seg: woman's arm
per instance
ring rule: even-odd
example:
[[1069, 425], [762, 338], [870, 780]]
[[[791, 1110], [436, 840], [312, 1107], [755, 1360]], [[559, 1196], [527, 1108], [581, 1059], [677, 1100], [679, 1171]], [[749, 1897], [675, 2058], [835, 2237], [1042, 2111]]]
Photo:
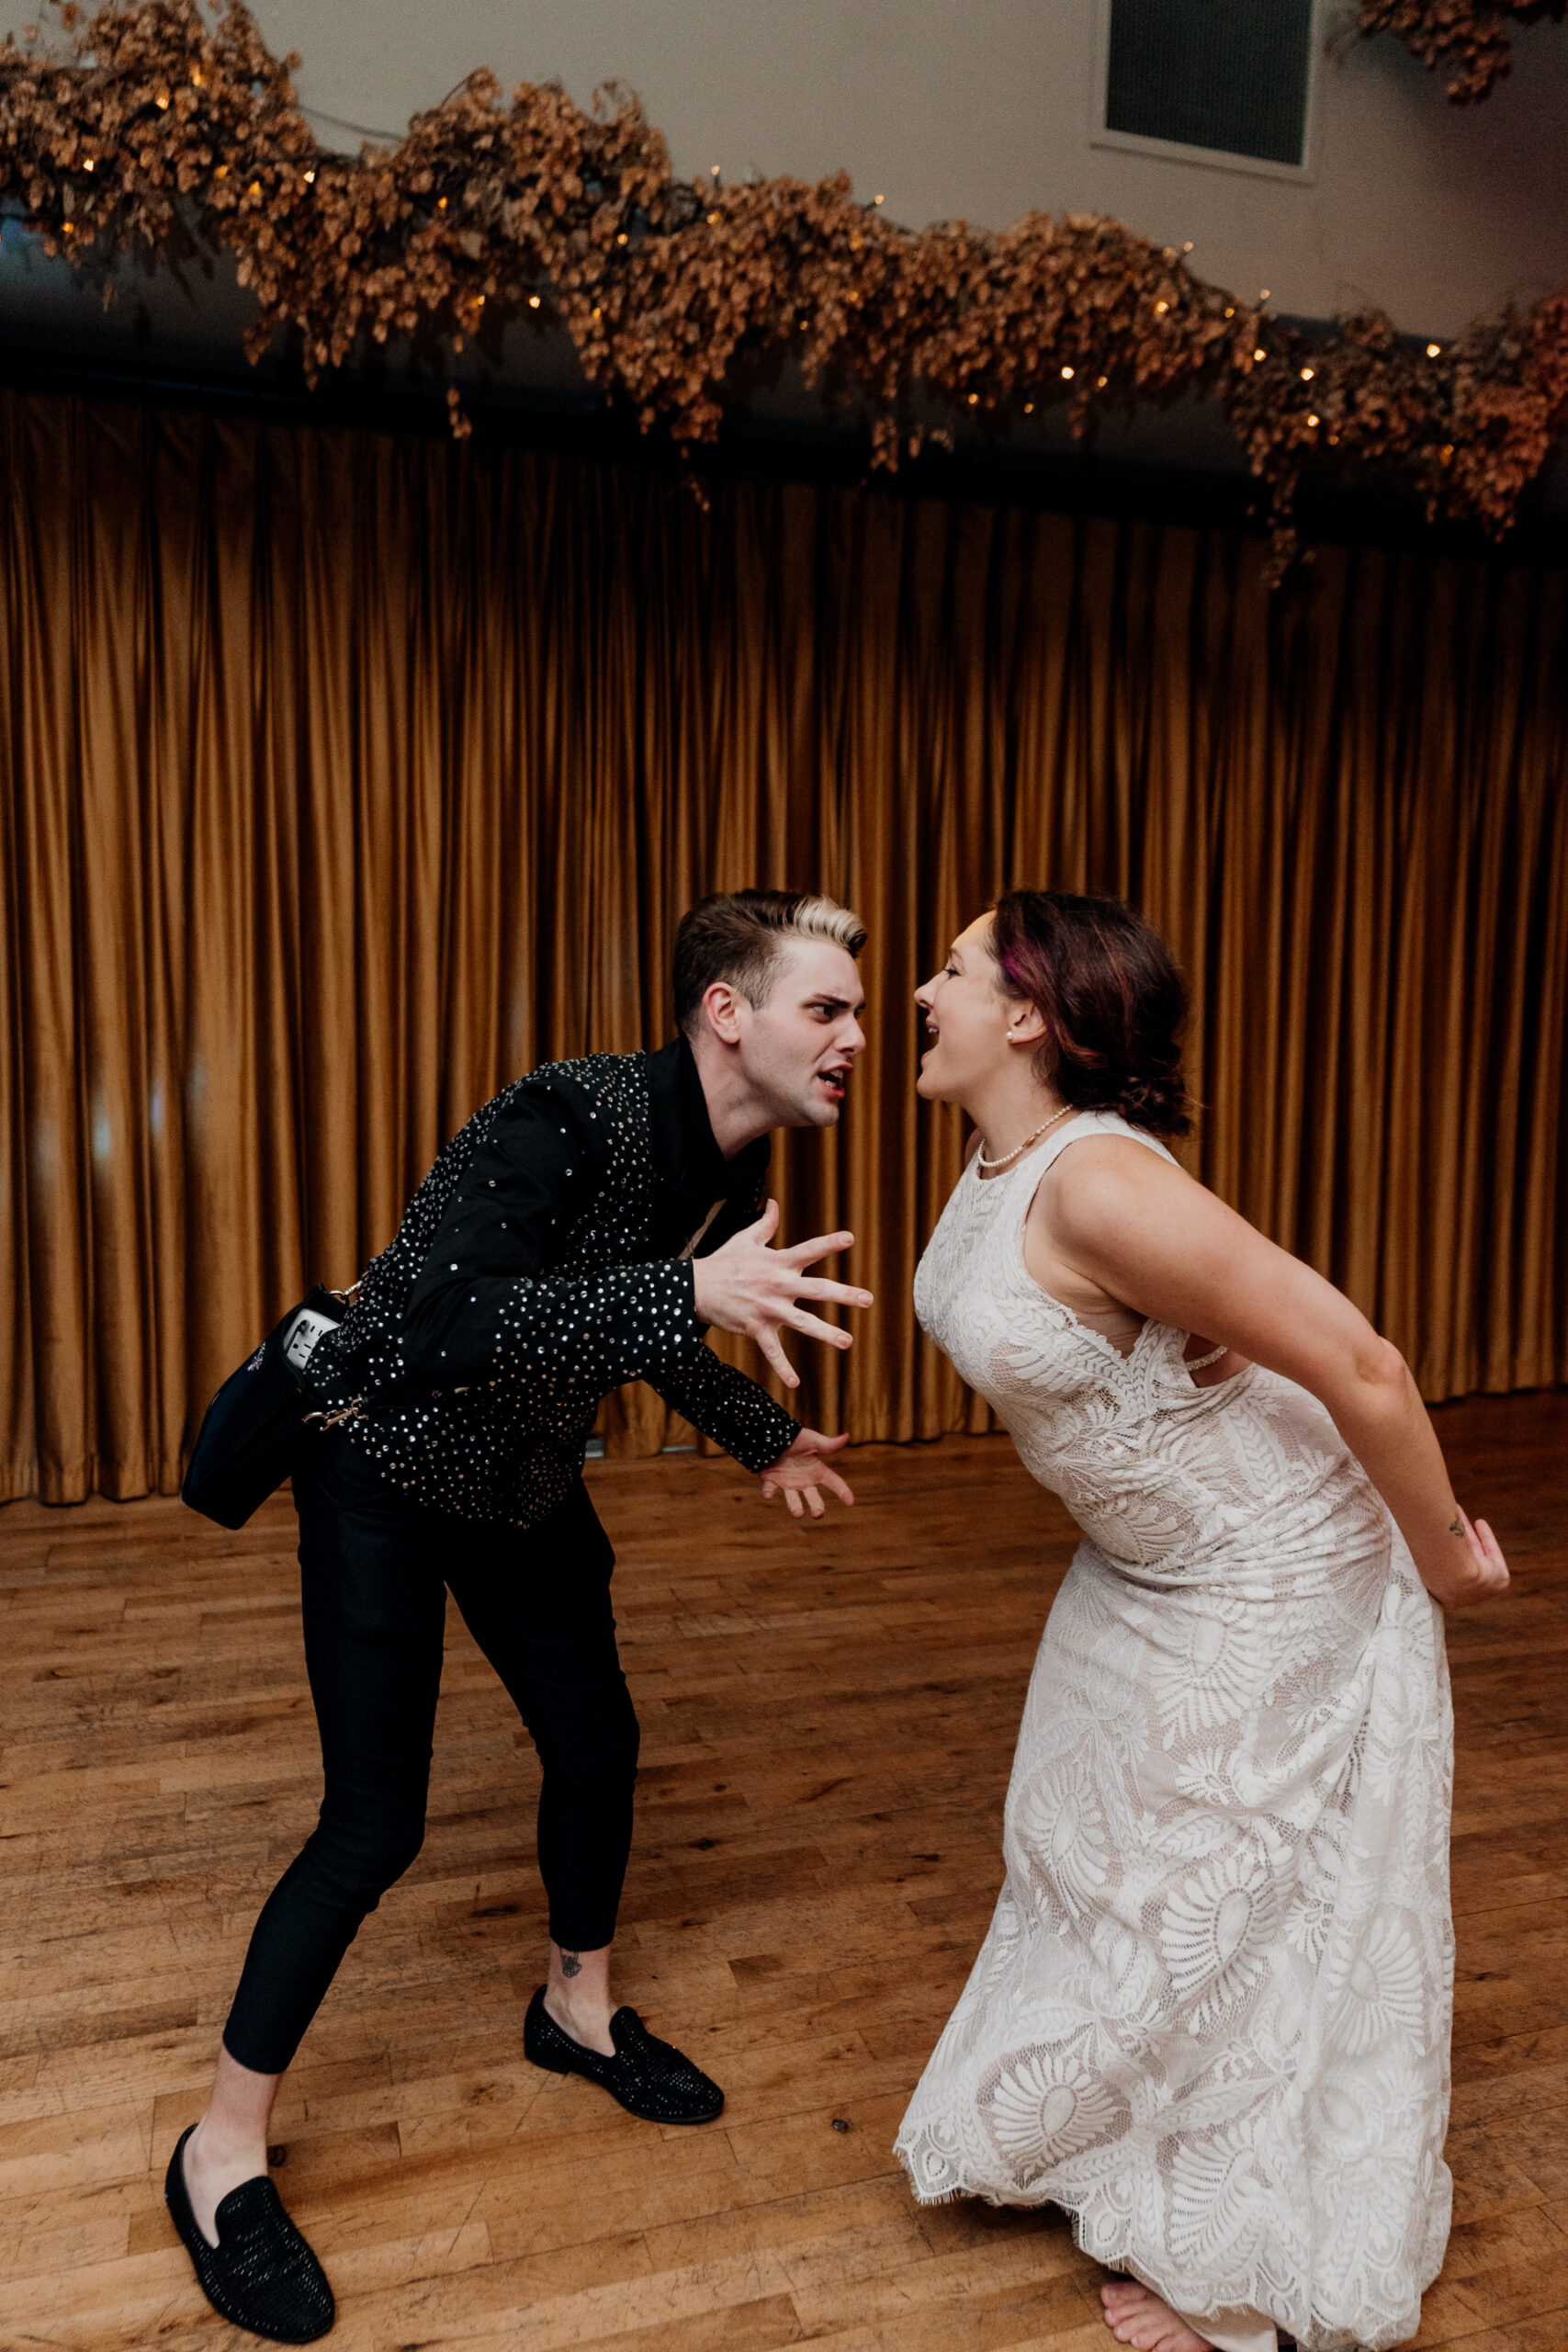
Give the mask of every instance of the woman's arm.
[[1445, 1607], [1460, 1607], [1505, 1590], [1509, 1576], [1496, 1540], [1484, 1521], [1472, 1527], [1453, 1496], [1435, 1431], [1404, 1359], [1348, 1299], [1315, 1272], [1275, 1245], [1184, 1171], [1128, 1139], [1092, 1136], [1068, 1147], [1046, 1173], [1029, 1216], [1055, 1257], [1120, 1302], [1146, 1317], [1225, 1345], [1302, 1385], [1321, 1401], [1380, 1492], [1405, 1538], [1424, 1584]]

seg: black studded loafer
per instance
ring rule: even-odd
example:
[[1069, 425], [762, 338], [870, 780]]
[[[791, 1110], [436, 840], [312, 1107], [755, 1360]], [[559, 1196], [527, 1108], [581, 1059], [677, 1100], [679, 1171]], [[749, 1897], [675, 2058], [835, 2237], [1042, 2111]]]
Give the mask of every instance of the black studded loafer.
[[701, 2124], [716, 2120], [724, 2109], [724, 2095], [720, 2087], [673, 2046], [649, 2034], [635, 2009], [623, 2006], [613, 2014], [608, 2029], [616, 2052], [612, 2058], [581, 2045], [557, 2024], [545, 2007], [545, 1987], [536, 1989], [525, 2018], [524, 2053], [532, 2064], [557, 2074], [581, 2074], [610, 2093], [628, 2112], [643, 2120], [668, 2124]]
[[273, 2181], [264, 2174], [243, 2182], [225, 2195], [215, 2209], [220, 2245], [209, 2246], [196, 2220], [186, 2184], [183, 2157], [193, 2126], [182, 2134], [171, 2158], [165, 2179], [165, 2196], [171, 2217], [193, 2263], [198, 2283], [216, 2311], [228, 2322], [267, 2341], [290, 2345], [310, 2344], [328, 2334], [335, 2318], [334, 2297], [320, 2262], [284, 2209]]

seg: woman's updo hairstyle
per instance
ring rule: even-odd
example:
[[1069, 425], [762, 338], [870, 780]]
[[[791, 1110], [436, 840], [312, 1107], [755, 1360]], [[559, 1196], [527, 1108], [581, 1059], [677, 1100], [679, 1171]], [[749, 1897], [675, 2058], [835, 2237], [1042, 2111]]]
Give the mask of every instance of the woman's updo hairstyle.
[[1164, 939], [1134, 909], [1119, 899], [1057, 891], [1017, 889], [1001, 897], [994, 911], [993, 951], [1006, 990], [1038, 1010], [1047, 1029], [1035, 1064], [1038, 1075], [1075, 1109], [1115, 1111], [1141, 1129], [1161, 1136], [1179, 1136], [1190, 1131], [1191, 1103], [1183, 1082], [1179, 1038], [1188, 1008], [1186, 987]]

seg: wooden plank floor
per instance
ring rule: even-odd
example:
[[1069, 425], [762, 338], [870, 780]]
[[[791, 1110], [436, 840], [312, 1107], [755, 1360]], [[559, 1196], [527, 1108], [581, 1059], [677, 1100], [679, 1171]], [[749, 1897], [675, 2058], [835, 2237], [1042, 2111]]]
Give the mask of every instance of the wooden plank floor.
[[[1032, 1487], [1001, 1439], [856, 1453], [857, 1511], [798, 1532], [729, 1464], [679, 1457], [590, 1470], [615, 1543], [625, 1657], [645, 1728], [638, 1836], [625, 1909], [620, 1989], [728, 2086], [722, 2124], [682, 2134], [634, 2122], [585, 2084], [538, 2075], [521, 2057], [521, 2007], [540, 1974], [545, 1917], [531, 1852], [536, 1767], [505, 1700], [452, 1611], [426, 1849], [361, 1935], [287, 2086], [276, 2125], [284, 2191], [327, 2262], [340, 2296], [339, 2350], [753, 2352], [807, 2340], [845, 2352], [1107, 2352], [1095, 2283], [1059, 2217], [957, 2205], [918, 2211], [889, 2154], [896, 2123], [981, 1937], [998, 1885], [999, 1811], [1028, 1665], [1073, 1539], [1061, 1509]], [[314, 1817], [316, 1763], [293, 1591], [291, 1510], [280, 1500], [235, 1538], [160, 1501], [0, 1510], [4, 1713], [0, 2066], [0, 2346], [220, 2352], [249, 2343], [208, 2312], [162, 2206], [162, 2174], [178, 2130], [196, 2116], [254, 1909]], [[1453, 2138], [1458, 2226], [1418, 2343], [1483, 2352], [1563, 2352], [1568, 2341], [1568, 1395], [1468, 1402], [1439, 1416], [1465, 1500], [1495, 1517], [1517, 1569], [1515, 1593], [1450, 1629], [1461, 1744], [1455, 1856], [1460, 1963]]]

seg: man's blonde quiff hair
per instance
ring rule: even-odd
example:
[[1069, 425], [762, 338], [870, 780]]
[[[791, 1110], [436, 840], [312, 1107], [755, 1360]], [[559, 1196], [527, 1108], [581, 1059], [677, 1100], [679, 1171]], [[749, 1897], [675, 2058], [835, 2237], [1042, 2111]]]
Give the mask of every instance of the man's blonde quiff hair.
[[677, 1025], [689, 1035], [695, 1023], [705, 991], [716, 982], [727, 981], [760, 1011], [772, 989], [782, 951], [792, 940], [828, 942], [857, 958], [868, 934], [858, 915], [839, 902], [822, 894], [748, 889], [713, 894], [696, 902], [682, 917], [676, 934], [673, 965], [674, 1010]]

